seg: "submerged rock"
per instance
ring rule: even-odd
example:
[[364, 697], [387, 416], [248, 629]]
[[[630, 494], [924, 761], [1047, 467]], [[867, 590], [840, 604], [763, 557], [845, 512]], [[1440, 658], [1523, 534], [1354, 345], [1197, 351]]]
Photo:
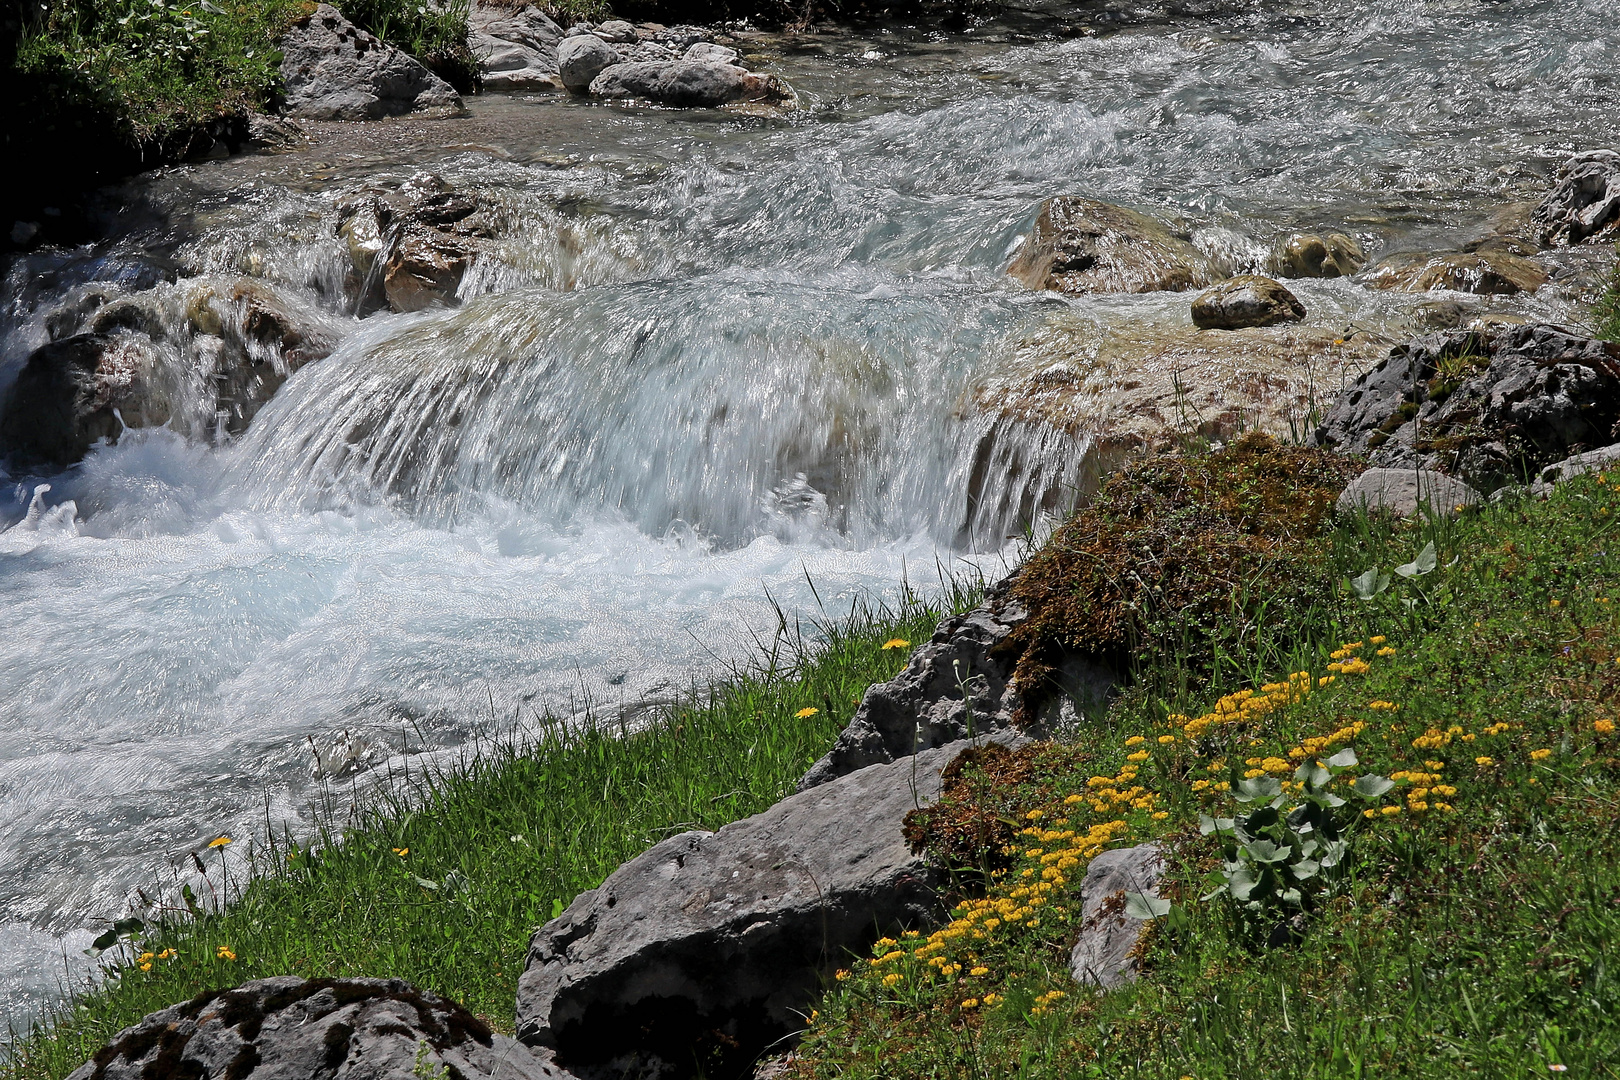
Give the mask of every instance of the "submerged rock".
[[293, 24], [281, 41], [286, 114], [297, 118], [331, 120], [368, 120], [411, 113], [433, 116], [460, 115], [465, 109], [457, 91], [410, 56], [356, 26], [329, 4], [318, 4], [314, 11]]
[[166, 422], [168, 414], [157, 401], [149, 401], [148, 382], [155, 363], [145, 336], [126, 332], [120, 335], [84, 334], [49, 343], [31, 354], [9, 393], [0, 416], [0, 452], [29, 464], [63, 467], [78, 461], [98, 440], [116, 441], [126, 422], [119, 419], [120, 413], [142, 421]]
[[557, 53], [560, 77], [565, 87], [574, 94], [587, 93], [593, 81], [607, 67], [620, 63], [622, 58], [618, 51], [598, 37], [590, 34], [580, 34], [564, 38], [558, 46]]
[[1433, 469], [1462, 478], [1486, 492], [1527, 479], [1550, 464], [1620, 439], [1620, 344], [1584, 338], [1558, 326], [1530, 325], [1425, 337], [1396, 347], [1383, 362], [1363, 375], [1339, 395], [1316, 434], [1317, 444], [1366, 456], [1373, 466]]
[[777, 77], [753, 73], [733, 64], [680, 60], [674, 61], [615, 64], [606, 68], [589, 84], [591, 95], [607, 98], [638, 97], [677, 107], [694, 108], [711, 108], [738, 101], [783, 101], [791, 98], [791, 93]]
[[1365, 265], [1366, 258], [1360, 246], [1353, 238], [1341, 233], [1324, 234], [1297, 234], [1278, 239], [1267, 262], [1268, 270], [1277, 276], [1287, 278], [1334, 278], [1354, 275]]
[[1136, 980], [1141, 967], [1137, 953], [1148, 924], [1126, 913], [1126, 893], [1139, 893], [1159, 899], [1158, 885], [1165, 872], [1164, 858], [1158, 845], [1150, 843], [1129, 848], [1105, 851], [1091, 861], [1081, 885], [1082, 929], [1070, 957], [1070, 973], [1077, 982], [1104, 992]]
[[1411, 517], [1426, 505], [1431, 515], [1448, 518], [1458, 509], [1479, 503], [1483, 497], [1474, 488], [1460, 480], [1432, 470], [1419, 468], [1372, 468], [1365, 471], [1348, 485], [1337, 501], [1336, 509], [1342, 513], [1357, 510], [1380, 511], [1400, 517]]
[[346, 242], [354, 272], [347, 287], [357, 313], [366, 314], [385, 304], [398, 313], [456, 304], [460, 283], [483, 250], [483, 244], [499, 231], [495, 208], [478, 196], [455, 190], [438, 176], [423, 171], [395, 190], [371, 189], [347, 198], [338, 208], [337, 234]]
[[1305, 317], [1306, 309], [1294, 294], [1278, 282], [1265, 277], [1244, 275], [1220, 283], [1194, 300], [1191, 307], [1191, 316], [1195, 325], [1201, 329], [1236, 329], [1267, 326], [1299, 321]]
[[804, 1028], [804, 1018], [828, 977], [882, 935], [937, 922], [942, 874], [911, 850], [901, 831], [907, 813], [938, 798], [941, 770], [970, 744], [960, 741], [893, 764], [872, 766], [781, 801], [766, 811], [713, 832], [689, 832], [664, 840], [615, 870], [598, 888], [579, 895], [564, 913], [535, 932], [517, 992], [517, 1031], [526, 1043], [554, 1050], [563, 1066], [579, 1071], [610, 1064], [614, 1075], [740, 1075], [768, 1046]]
[[1184, 290], [1208, 286], [1224, 276], [1189, 240], [1147, 215], [1087, 198], [1066, 196], [1048, 199], [1041, 208], [1032, 231], [1008, 267], [1008, 273], [1028, 288], [1073, 293], [1135, 293]]
[[1610, 149], [1599, 149], [1576, 154], [1559, 167], [1552, 190], [1534, 212], [1531, 220], [1543, 245], [1620, 241], [1620, 152]]
[[1384, 259], [1367, 274], [1369, 283], [1378, 288], [1417, 292], [1444, 290], [1489, 295], [1511, 295], [1522, 292], [1533, 292], [1548, 281], [1549, 274], [1540, 264], [1501, 249], [1483, 247], [1471, 252], [1433, 253], [1399, 253]]
[[396, 979], [303, 979], [285, 976], [252, 981], [230, 990], [208, 992], [153, 1014], [117, 1035], [71, 1075], [69, 1080], [149, 1080], [153, 1078], [224, 1077], [234, 1080], [325, 1080], [373, 1078], [464, 1077], [468, 1080], [569, 1080], [569, 1075], [549, 1062], [546, 1056], [496, 1033], [462, 1006]]

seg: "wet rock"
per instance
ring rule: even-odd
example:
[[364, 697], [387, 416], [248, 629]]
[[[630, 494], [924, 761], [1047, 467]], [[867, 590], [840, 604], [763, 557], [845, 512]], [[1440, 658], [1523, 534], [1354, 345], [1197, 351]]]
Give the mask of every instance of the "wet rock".
[[652, 62], [663, 62], [681, 59], [673, 49], [654, 41], [642, 41], [621, 50], [621, 54], [625, 62], [635, 63]]
[[264, 283], [243, 277], [225, 287], [201, 283], [186, 302], [190, 324], [200, 332], [218, 338], [221, 343], [212, 377], [216, 387], [216, 415], [223, 414], [226, 430], [234, 434], [245, 431], [251, 420], [297, 369], [330, 355], [340, 336], [311, 312], [293, 307]]
[[1432, 470], [1419, 468], [1373, 468], [1367, 470], [1348, 485], [1337, 501], [1336, 508], [1342, 513], [1358, 510], [1380, 511], [1400, 517], [1410, 517], [1426, 506], [1431, 514], [1438, 517], [1451, 517], [1457, 509], [1479, 503], [1482, 497], [1479, 492], [1463, 481]]
[[1042, 206], [1033, 229], [1009, 266], [1008, 273], [1030, 289], [1077, 293], [1177, 291], [1209, 286], [1224, 275], [1186, 239], [1151, 217], [1121, 207], [1081, 197], [1065, 196], [1048, 199]]
[[1166, 870], [1161, 848], [1151, 843], [1128, 848], [1105, 851], [1091, 861], [1081, 885], [1083, 922], [1079, 938], [1071, 952], [1070, 971], [1077, 983], [1105, 991], [1136, 981], [1141, 963], [1136, 953], [1148, 924], [1125, 913], [1125, 893], [1132, 892], [1159, 899], [1158, 886]]
[[622, 58], [617, 50], [591, 33], [565, 37], [558, 46], [557, 53], [560, 77], [566, 89], [577, 94], [584, 94], [602, 71], [612, 65], [619, 64]]
[[1316, 434], [1318, 444], [1365, 456], [1373, 467], [1434, 469], [1463, 479], [1484, 492], [1527, 479], [1548, 465], [1620, 439], [1620, 344], [1588, 339], [1558, 326], [1529, 325], [1428, 336], [1396, 347], [1385, 360], [1353, 382], [1337, 398]]
[[363, 315], [386, 305], [394, 311], [403, 312], [456, 304], [461, 281], [482, 251], [484, 242], [496, 236], [499, 225], [494, 207], [477, 196], [454, 190], [439, 177], [424, 171], [396, 190], [370, 189], [350, 197], [340, 204], [337, 234], [346, 242], [354, 272], [348, 286], [356, 312]]
[[772, 1043], [799, 1030], [825, 979], [882, 934], [937, 921], [942, 875], [911, 850], [901, 833], [906, 814], [938, 798], [941, 769], [970, 744], [963, 742], [923, 752], [900, 763], [873, 766], [783, 800], [767, 811], [714, 832], [689, 832], [664, 840], [618, 868], [597, 889], [579, 895], [564, 913], [535, 932], [518, 986], [517, 1035], [529, 1044], [553, 1049], [561, 1065], [579, 1071], [611, 1063], [614, 1075], [691, 1076], [701, 1062], [707, 1075], [740, 1075]]
[[228, 1077], [232, 1080], [335, 1080], [343, 1078], [465, 1077], [469, 1080], [569, 1080], [567, 1073], [551, 1064], [547, 1057], [494, 1032], [462, 1006], [396, 979], [303, 979], [285, 976], [252, 981], [230, 990], [208, 992], [153, 1014], [117, 1035], [70, 1076], [70, 1080], [149, 1080], [153, 1077]]
[[462, 279], [473, 261], [476, 251], [465, 241], [437, 230], [413, 228], [406, 231], [393, 247], [383, 272], [383, 286], [390, 308], [398, 313], [454, 305]]
[[149, 401], [148, 384], [156, 362], [147, 337], [126, 331], [116, 334], [80, 334], [44, 345], [30, 355], [0, 410], [0, 452], [29, 464], [64, 467], [78, 461], [99, 440], [116, 441], [126, 423], [166, 422], [168, 415], [158, 401]]
[[792, 93], [777, 77], [752, 73], [734, 64], [682, 61], [616, 64], [603, 70], [589, 85], [592, 95], [608, 98], [638, 97], [677, 107], [711, 108], [738, 101], [786, 101]]
[[564, 32], [552, 19], [532, 5], [515, 12], [475, 7], [469, 21], [469, 47], [479, 62], [482, 88], [487, 91], [524, 91], [562, 89], [557, 50]]
[[1296, 234], [1278, 239], [1266, 264], [1271, 273], [1283, 278], [1334, 278], [1352, 275], [1360, 271], [1365, 264], [1366, 258], [1360, 246], [1353, 238], [1341, 233], [1323, 234]]
[[1028, 612], [1007, 597], [1004, 582], [975, 610], [942, 620], [929, 642], [915, 649], [904, 670], [888, 681], [869, 686], [854, 716], [829, 752], [816, 762], [799, 782], [802, 792], [868, 766], [895, 761], [925, 749], [1012, 727], [1017, 719], [1024, 719], [1026, 733], [1038, 736], [1063, 723], [1065, 705], [1072, 719], [1076, 698], [1082, 708], [1105, 701], [1120, 676], [1109, 664], [1075, 656], [1059, 676], [1049, 703], [1035, 703], [1034, 715], [1019, 716], [1020, 698], [1009, 682], [1018, 656], [998, 653], [998, 648]]
[[1545, 467], [1537, 473], [1531, 486], [1532, 493], [1538, 495], [1548, 494], [1556, 484], [1591, 471], [1600, 471], [1620, 466], [1620, 442], [1598, 449], [1585, 452]]
[[1598, 149], [1577, 154], [1561, 165], [1555, 175], [1553, 188], [1532, 214], [1532, 222], [1541, 242], [1548, 245], [1620, 240], [1620, 152], [1610, 149]]
[[296, 148], [308, 139], [308, 134], [302, 126], [289, 119], [254, 113], [248, 117], [247, 124], [247, 139], [242, 148], [245, 152], [267, 154], [279, 153]]
[[1533, 292], [1548, 281], [1548, 272], [1537, 263], [1499, 249], [1469, 252], [1439, 253], [1400, 253], [1384, 259], [1368, 273], [1368, 282], [1375, 287], [1413, 292], [1444, 290], [1489, 295], [1511, 295], [1522, 292]]
[[736, 50], [707, 41], [699, 41], [687, 48], [682, 55], [682, 59], [694, 62], [728, 64], [738, 64], [739, 54]]
[[1220, 283], [1194, 300], [1191, 307], [1191, 314], [1194, 324], [1201, 329], [1217, 329], [1230, 330], [1300, 321], [1306, 314], [1306, 308], [1290, 290], [1272, 279], [1245, 274]]
[[603, 41], [612, 44], [635, 44], [639, 39], [639, 35], [634, 25], [622, 20], [608, 20], [595, 28], [592, 33]]
[[281, 41], [286, 114], [297, 118], [331, 120], [367, 120], [409, 114], [448, 116], [461, 114], [465, 109], [457, 91], [410, 56], [352, 24], [330, 5], [320, 3], [313, 12], [293, 24]]

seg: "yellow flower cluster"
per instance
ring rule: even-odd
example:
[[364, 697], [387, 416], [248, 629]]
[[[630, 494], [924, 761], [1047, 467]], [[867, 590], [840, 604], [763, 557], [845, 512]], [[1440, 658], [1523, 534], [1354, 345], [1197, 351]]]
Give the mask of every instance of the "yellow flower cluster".
[[1035, 998], [1031, 1013], [1035, 1016], [1045, 1015], [1052, 1005], [1069, 996], [1062, 990], [1052, 990]]
[[1257, 694], [1254, 690], [1246, 689], [1221, 698], [1210, 712], [1193, 719], [1181, 714], [1172, 714], [1167, 718], [1170, 724], [1181, 727], [1187, 737], [1196, 739], [1212, 726], [1255, 720], [1280, 707], [1302, 701], [1312, 692], [1314, 686], [1326, 685], [1325, 682], [1316, 683], [1308, 670], [1291, 674], [1285, 682], [1264, 684]]
[[167, 961], [177, 957], [178, 953], [171, 948], [166, 948], [159, 952], [146, 951], [140, 954], [136, 961], [137, 968], [145, 973], [151, 971], [154, 961]]
[[1424, 734], [1413, 739], [1411, 744], [1414, 748], [1423, 749], [1439, 749], [1448, 745], [1457, 737], [1462, 736], [1464, 741], [1472, 741], [1461, 726], [1453, 725], [1442, 731], [1436, 728], [1430, 728]]
[[1148, 756], [1143, 753], [1140, 758], [1136, 755], [1130, 755], [1127, 759], [1128, 763], [1114, 776], [1094, 775], [1087, 780], [1086, 785], [1091, 791], [1090, 797], [1071, 795], [1065, 801], [1069, 806], [1088, 800], [1092, 810], [1098, 813], [1106, 813], [1116, 807], [1127, 806], [1133, 809], [1154, 810], [1158, 796], [1134, 782], [1138, 777], [1139, 769], [1135, 762]]
[[1602, 735], [1606, 735], [1613, 734], [1617, 728], [1613, 721], [1606, 719], [1600, 719], [1594, 722], [1593, 727], [1595, 732]]

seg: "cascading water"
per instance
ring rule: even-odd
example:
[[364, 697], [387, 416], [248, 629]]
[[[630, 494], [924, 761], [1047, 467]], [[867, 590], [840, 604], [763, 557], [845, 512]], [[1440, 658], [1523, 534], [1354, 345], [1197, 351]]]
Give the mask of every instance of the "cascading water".
[[[1562, 152], [1620, 141], [1620, 1], [1436, 0], [1402, 6], [1323, 0], [1299, 5], [1217, 4], [1114, 18], [1115, 33], [1059, 41], [1038, 17], [951, 36], [899, 31], [811, 36], [776, 62], [807, 106], [797, 117], [761, 120], [542, 99], [475, 99], [469, 121], [334, 127], [309, 151], [166, 170], [124, 193], [132, 211], [101, 245], [15, 258], [0, 300], [0, 396], [32, 350], [130, 298], [131, 369], [161, 385], [169, 426], [129, 430], [60, 476], [10, 472], [0, 512], [0, 1011], [18, 1024], [88, 969], [80, 951], [137, 887], [213, 836], [301, 820], [313, 766], [335, 774], [462, 742], [539, 712], [626, 705], [679, 693], [772, 625], [767, 595], [798, 611], [814, 604], [807, 576], [831, 608], [971, 552], [993, 574], [1005, 535], [1097, 480], [1084, 425], [1030, 425], [976, 406], [1008, 378], [1041, 375], [1040, 335], [1054, 318], [1154, 335], [1187, 328], [1185, 295], [1059, 299], [1023, 291], [1001, 273], [1042, 197], [1082, 193], [1182, 220], [1205, 253], [1231, 270], [1254, 269], [1280, 231], [1345, 229], [1371, 251], [1455, 246], [1502, 205], [1538, 197]], [[461, 283], [456, 310], [359, 318], [339, 207], [365, 190], [398, 188], [422, 168], [483, 199], [501, 227]], [[1421, 300], [1340, 280], [1299, 283], [1320, 325], [1395, 335]], [[1591, 253], [1556, 254], [1553, 281], [1533, 296], [1491, 300], [1494, 312], [1568, 321], [1593, 278]], [[254, 302], [296, 315], [336, 347], [298, 368], [241, 329]], [[288, 380], [258, 412], [230, 413], [232, 388], [198, 374], [230, 348]]]

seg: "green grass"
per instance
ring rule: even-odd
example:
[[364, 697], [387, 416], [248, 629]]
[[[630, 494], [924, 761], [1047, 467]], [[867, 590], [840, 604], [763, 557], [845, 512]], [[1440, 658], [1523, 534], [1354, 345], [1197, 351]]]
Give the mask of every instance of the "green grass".
[[[1620, 1075], [1620, 735], [1620, 526], [1620, 470], [1605, 483], [1591, 475], [1566, 483], [1548, 501], [1508, 500], [1449, 522], [1342, 521], [1310, 582], [1322, 593], [1312, 634], [1298, 635], [1266, 681], [1309, 671], [1309, 694], [1242, 684], [1235, 665], [1215, 670], [1229, 684], [1170, 698], [1153, 689], [1198, 683], [1166, 675], [1179, 658], [1158, 656], [1158, 672], [1061, 745], [967, 772], [937, 820], [1002, 823], [1005, 830], [975, 864], [1002, 862], [984, 901], [966, 889], [947, 934], [882, 943], [825, 996], [795, 1068], [797, 1077], [1079, 1078], [1527, 1077]], [[1376, 804], [1345, 793], [1352, 840], [1346, 874], [1311, 901], [1302, 939], [1270, 948], [1257, 941], [1226, 897], [1201, 901], [1221, 880], [1217, 845], [1199, 832], [1199, 814], [1230, 815], [1239, 808], [1221, 787], [1234, 765], [1292, 778], [1295, 763], [1351, 745], [1364, 771], [1400, 779]], [[1141, 982], [1099, 998], [1071, 983], [1065, 962], [1078, 930], [1077, 890], [1100, 827], [1115, 829], [1108, 847], [1157, 838], [1171, 849], [1176, 878], [1168, 890], [1186, 918], [1153, 923]], [[1412, 560], [1433, 541], [1438, 565], [1365, 601], [1345, 588], [1346, 579], [1376, 565], [1387, 572]], [[1278, 708], [1243, 710], [1242, 693], [1220, 705], [1222, 692], [1276, 693]], [[931, 850], [947, 851], [972, 829], [934, 829]], [[1121, 802], [1099, 794], [1139, 786]]]
[[[718, 826], [763, 810], [783, 796], [848, 721], [867, 686], [897, 673], [910, 650], [882, 646], [894, 637], [922, 642], [943, 613], [976, 603], [978, 590], [953, 583], [935, 600], [908, 593], [896, 609], [858, 605], [852, 617], [805, 632], [785, 622], [757, 662], [683, 705], [658, 711], [628, 735], [612, 725], [554, 726], [521, 748], [508, 741], [476, 753], [454, 770], [401, 776], [350, 823], [330, 808], [318, 835], [299, 844], [264, 836], [253, 844], [257, 872], [225, 912], [192, 918], [180, 910], [157, 920], [100, 988], [80, 995], [35, 1032], [14, 1039], [0, 1059], [0, 1078], [63, 1077], [117, 1031], [150, 1012], [201, 992], [272, 974], [397, 976], [449, 996], [510, 1032], [516, 987], [530, 934], [581, 891], [593, 887], [622, 862], [675, 831]], [[201, 852], [219, 882], [219, 850]]]
[[[1620, 262], [1617, 262], [1609, 288], [1594, 307], [1593, 316], [1596, 336], [1607, 340], [1620, 342]], [[1620, 253], [1620, 245], [1617, 245], [1617, 253]]]

